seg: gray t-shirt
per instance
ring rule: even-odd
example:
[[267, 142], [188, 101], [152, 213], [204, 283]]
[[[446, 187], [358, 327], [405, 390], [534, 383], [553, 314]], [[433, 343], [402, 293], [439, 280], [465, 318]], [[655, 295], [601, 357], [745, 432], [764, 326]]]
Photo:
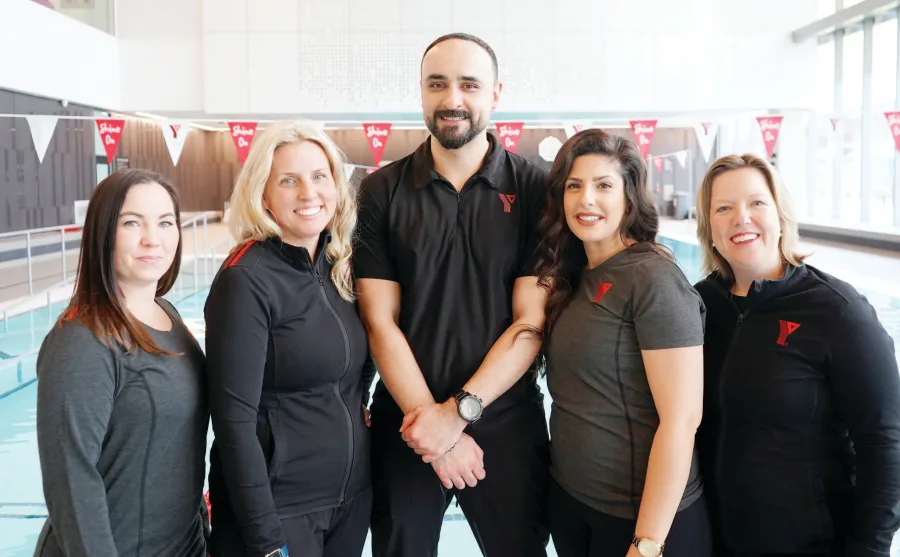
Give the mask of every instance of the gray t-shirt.
[[180, 321], [175, 309], [165, 300], [157, 300], [172, 318], [174, 327], [168, 332], [147, 329], [158, 346], [184, 355], [152, 355], [139, 350], [127, 355], [119, 346], [106, 347], [82, 323], [72, 320], [52, 329], [43, 342], [38, 359], [37, 437], [45, 499], [49, 514], [33, 555], [37, 557], [117, 556], [122, 557], [203, 557], [206, 551], [201, 521], [208, 422], [203, 354], [198, 343]]
[[[656, 252], [650, 243], [636, 243], [595, 268], [583, 272], [581, 281], [554, 328], [547, 349], [547, 381], [552, 400], [551, 422], [551, 475], [564, 489], [581, 502], [603, 513], [627, 519], [636, 519], [640, 505], [653, 438], [659, 425], [659, 418], [645, 372], [641, 351], [702, 345], [705, 310], [701, 299], [676, 264]], [[679, 510], [688, 507], [703, 492], [695, 451], [689, 478]]]

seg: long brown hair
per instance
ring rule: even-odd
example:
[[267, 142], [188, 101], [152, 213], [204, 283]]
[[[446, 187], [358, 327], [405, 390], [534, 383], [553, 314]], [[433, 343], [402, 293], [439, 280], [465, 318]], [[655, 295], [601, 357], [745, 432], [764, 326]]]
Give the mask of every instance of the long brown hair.
[[84, 223], [78, 267], [74, 290], [70, 303], [60, 318], [59, 324], [69, 320], [76, 320], [88, 326], [97, 338], [108, 346], [115, 341], [128, 352], [139, 349], [152, 354], [170, 354], [157, 346], [148, 332], [127, 310], [120, 294], [114, 262], [114, 255], [119, 216], [129, 189], [138, 184], [156, 183], [163, 187], [172, 199], [179, 237], [173, 263], [157, 283], [156, 295], [161, 296], [168, 292], [176, 281], [180, 269], [182, 253], [181, 222], [178, 195], [173, 185], [161, 175], [150, 171], [135, 169], [123, 169], [110, 175], [97, 185], [91, 195]]
[[588, 129], [575, 134], [560, 149], [550, 170], [547, 208], [538, 228], [541, 239], [538, 267], [539, 285], [548, 291], [548, 299], [545, 308], [544, 340], [546, 344], [562, 310], [566, 307], [587, 263], [587, 258], [583, 243], [569, 229], [566, 219], [564, 201], [566, 183], [575, 160], [582, 155], [600, 154], [618, 162], [623, 179], [626, 209], [619, 231], [623, 241], [650, 242], [660, 252], [671, 259], [666, 249], [655, 243], [660, 221], [647, 185], [647, 168], [635, 143], [629, 139], [611, 135], [599, 129]]
[[741, 169], [752, 169], [758, 171], [764, 178], [772, 196], [779, 216], [781, 235], [779, 239], [779, 248], [783, 261], [793, 266], [799, 266], [807, 256], [798, 251], [799, 239], [798, 222], [794, 214], [788, 193], [780, 178], [767, 161], [753, 154], [734, 155], [720, 157], [708, 168], [700, 187], [697, 204], [698, 213], [697, 226], [697, 234], [703, 258], [703, 272], [708, 274], [716, 271], [729, 287], [734, 281], [734, 274], [730, 265], [713, 245], [711, 226], [711, 212], [712, 190], [715, 180], [724, 173]]

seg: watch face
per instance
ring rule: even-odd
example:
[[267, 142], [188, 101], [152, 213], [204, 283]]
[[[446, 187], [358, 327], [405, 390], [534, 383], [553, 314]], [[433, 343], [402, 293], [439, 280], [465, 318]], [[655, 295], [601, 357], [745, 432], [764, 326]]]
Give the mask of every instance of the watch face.
[[643, 539], [638, 542], [637, 551], [643, 556], [648, 557], [657, 557], [659, 553], [660, 545], [648, 539]]
[[460, 401], [459, 408], [461, 416], [467, 420], [472, 420], [478, 417], [481, 409], [481, 405], [475, 397], [467, 396]]

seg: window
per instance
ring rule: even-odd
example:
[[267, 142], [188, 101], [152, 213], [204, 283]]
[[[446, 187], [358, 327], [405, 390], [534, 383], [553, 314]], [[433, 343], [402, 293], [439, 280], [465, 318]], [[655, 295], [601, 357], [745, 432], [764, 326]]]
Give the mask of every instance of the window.
[[841, 124], [843, 128], [843, 139], [836, 156], [841, 156], [840, 199], [841, 212], [839, 219], [844, 224], [859, 224], [861, 219], [861, 116], [863, 89], [863, 31], [845, 35], [843, 42], [843, 58], [842, 107]]
[[814, 177], [815, 183], [812, 194], [816, 197], [812, 203], [812, 215], [807, 211], [806, 216], [816, 220], [827, 220], [832, 217], [835, 155], [839, 150], [839, 138], [843, 127], [838, 119], [833, 123], [834, 113], [835, 41], [829, 41], [818, 45], [816, 62], [817, 66], [814, 105], [819, 119], [816, 123], [815, 146], [815, 164]]
[[900, 225], [900, 222], [894, 222], [893, 214], [895, 173], [894, 164], [896, 150], [894, 141], [884, 115], [886, 111], [896, 110], [895, 103], [898, 29], [897, 18], [876, 24], [873, 29], [872, 119], [871, 126], [871, 192], [870, 196], [871, 224], [878, 226]]

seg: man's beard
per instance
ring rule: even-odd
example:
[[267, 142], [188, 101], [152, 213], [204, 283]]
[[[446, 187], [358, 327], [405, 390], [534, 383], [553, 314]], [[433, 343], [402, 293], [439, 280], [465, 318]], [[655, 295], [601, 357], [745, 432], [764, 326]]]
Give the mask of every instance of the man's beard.
[[[433, 137], [438, 141], [443, 148], [450, 150], [458, 149], [464, 146], [486, 129], [486, 125], [480, 125], [481, 123], [472, 119], [471, 114], [466, 111], [460, 110], [451, 110], [449, 111], [436, 111], [430, 121], [426, 122], [428, 128]], [[455, 128], [445, 127], [443, 130], [439, 128], [439, 120], [445, 117], [461, 117], [469, 121], [469, 127], [467, 131], [463, 133], [459, 133]], [[464, 122], [460, 119], [459, 124]]]

